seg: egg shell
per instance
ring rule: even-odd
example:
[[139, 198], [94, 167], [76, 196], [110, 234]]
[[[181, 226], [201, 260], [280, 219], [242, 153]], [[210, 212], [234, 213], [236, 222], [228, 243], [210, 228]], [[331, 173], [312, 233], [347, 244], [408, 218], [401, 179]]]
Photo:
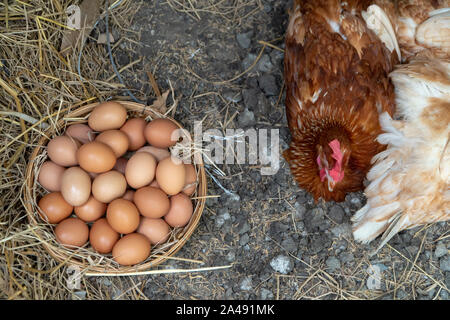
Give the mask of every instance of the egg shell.
[[128, 149], [129, 143], [129, 139], [127, 135], [123, 132], [119, 130], [108, 130], [100, 133], [95, 140], [96, 141], [101, 142], [107, 145], [112, 149], [116, 156], [116, 157], [120, 157], [126, 153]]
[[145, 145], [146, 141], [144, 134], [144, 130], [147, 123], [144, 118], [131, 118], [125, 122], [125, 124], [119, 129], [122, 131], [128, 136], [129, 140], [129, 146], [127, 150], [134, 151]]
[[87, 242], [89, 235], [89, 229], [85, 222], [77, 218], [70, 217], [60, 222], [55, 228], [54, 233], [55, 231], [56, 240], [63, 245], [70, 248], [79, 247], [83, 246]]
[[80, 167], [88, 172], [99, 173], [107, 172], [113, 168], [116, 162], [116, 156], [113, 150], [107, 145], [98, 141], [94, 141], [83, 145], [79, 148], [76, 154]]
[[169, 195], [173, 195], [177, 194], [182, 191], [185, 185], [186, 177], [186, 170], [184, 164], [180, 159], [174, 157], [170, 157], [160, 161], [157, 166], [155, 175], [158, 183], [160, 187], [165, 193]]
[[163, 219], [159, 218], [156, 219], [152, 218], [142, 217], [137, 232], [146, 236], [149, 240], [152, 245], [160, 244], [166, 242], [169, 238], [171, 231], [170, 227]]
[[48, 221], [49, 223], [53, 224], [57, 223], [70, 216], [73, 210], [73, 206], [67, 203], [60, 192], [53, 192], [45, 195], [39, 200], [38, 205], [40, 209], [39, 213], [41, 217], [44, 221]]
[[144, 235], [137, 233], [132, 233], [122, 237], [114, 246], [112, 252], [113, 259], [118, 263], [122, 265], [128, 266], [137, 264], [144, 261], [149, 257], [151, 250], [151, 245], [149, 240]]
[[61, 193], [64, 198], [67, 202], [73, 206], [79, 206], [87, 202], [91, 193], [91, 179], [89, 175], [84, 170], [79, 167], [72, 167], [65, 170], [62, 177], [61, 184]]
[[62, 176], [65, 170], [65, 168], [51, 161], [45, 161], [41, 166], [38, 176], [38, 182], [48, 191], [52, 192], [61, 190], [61, 182]]
[[159, 148], [167, 148], [171, 146], [175, 145], [179, 138], [178, 131], [175, 131], [179, 128], [175, 123], [168, 119], [161, 118], [153, 120], [147, 124], [144, 130], [144, 135], [148, 143], [152, 146]]
[[108, 101], [98, 104], [93, 110], [89, 116], [88, 120], [88, 124], [93, 130], [98, 131], [104, 131], [114, 129], [118, 129], [125, 123], [127, 116], [127, 111], [125, 107], [121, 104], [117, 102], [112, 101]]
[[75, 124], [68, 126], [64, 134], [75, 139], [82, 143], [82, 144], [94, 141], [95, 137], [95, 133], [94, 132], [87, 124], [83, 124], [79, 123], [80, 124]]
[[92, 184], [92, 195], [99, 201], [104, 203], [108, 203], [118, 198], [122, 197], [125, 193], [127, 188], [127, 184], [124, 175], [117, 171], [111, 169], [111, 171], [100, 174], [95, 178]]
[[159, 218], [165, 215], [169, 211], [170, 205], [170, 201], [168, 197], [161, 189], [149, 186], [147, 186], [139, 189], [135, 192], [133, 200], [139, 211], [143, 216], [153, 218]]
[[49, 141], [47, 148], [48, 155], [51, 160], [55, 163], [61, 166], [65, 167], [74, 166], [78, 164], [77, 156], [76, 156], [79, 144], [76, 140], [67, 136], [57, 136]]
[[155, 176], [155, 172], [157, 163], [155, 159], [151, 154], [145, 152], [135, 153], [128, 161], [125, 170], [125, 176], [128, 183], [132, 188], [137, 189], [141, 187], [145, 186], [151, 183]]
[[128, 160], [129, 159], [123, 158], [118, 158], [114, 167], [113, 168], [113, 169], [118, 171], [123, 174], [125, 174], [125, 170]]
[[90, 230], [89, 235], [89, 239], [90, 243], [94, 250], [100, 253], [105, 254], [110, 253], [120, 237], [120, 234], [113, 229], [109, 224], [105, 218], [101, 218], [94, 222]]
[[127, 190], [123, 196], [121, 197], [126, 200], [133, 201], [134, 199], [134, 197], [135, 191], [131, 190]]
[[168, 149], [166, 148], [158, 148], [151, 146], [145, 146], [135, 151], [138, 152], [146, 152], [152, 154], [158, 162], [170, 156], [171, 155]]
[[186, 225], [189, 221], [192, 216], [193, 212], [193, 207], [191, 199], [183, 193], [178, 193], [180, 194], [175, 195], [170, 198], [171, 203], [169, 212], [164, 216], [164, 220], [172, 227], [182, 227]]
[[87, 202], [80, 206], [78, 206], [74, 207], [74, 211], [77, 217], [86, 222], [91, 222], [95, 221], [100, 218], [105, 214], [107, 205], [97, 200], [91, 195], [87, 201]]
[[197, 181], [197, 174], [194, 165], [190, 164], [185, 164], [186, 173], [186, 177], [185, 186], [182, 192], [187, 195], [190, 196], [194, 193], [197, 187], [198, 182]]
[[107, 208], [106, 218], [111, 227], [116, 231], [123, 234], [133, 233], [137, 228], [139, 224], [140, 220], [140, 215], [138, 210], [135, 205], [131, 201], [123, 199], [116, 199], [109, 204]]

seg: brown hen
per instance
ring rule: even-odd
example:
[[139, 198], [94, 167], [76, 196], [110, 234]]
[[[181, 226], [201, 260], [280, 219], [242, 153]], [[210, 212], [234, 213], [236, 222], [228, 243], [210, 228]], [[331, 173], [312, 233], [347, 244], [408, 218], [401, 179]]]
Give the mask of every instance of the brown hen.
[[[306, 0], [295, 0], [286, 35], [284, 74], [286, 86], [286, 108], [288, 123], [292, 138], [290, 148], [285, 151], [284, 155], [299, 186], [307, 190], [317, 199], [343, 201], [347, 193], [362, 190], [364, 177], [369, 169], [371, 158], [385, 148], [374, 140], [380, 133], [379, 114], [386, 111], [392, 116], [394, 109], [394, 89], [388, 77], [389, 73], [399, 61], [397, 51], [385, 45], [367, 25], [363, 17], [364, 11], [370, 5], [370, 1]], [[386, 42], [396, 42], [394, 37]], [[384, 19], [391, 23], [386, 15]]]

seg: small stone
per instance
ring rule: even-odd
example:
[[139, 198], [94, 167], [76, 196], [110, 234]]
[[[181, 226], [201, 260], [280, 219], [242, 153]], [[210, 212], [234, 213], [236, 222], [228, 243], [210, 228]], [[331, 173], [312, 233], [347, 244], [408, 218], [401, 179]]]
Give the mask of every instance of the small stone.
[[341, 263], [340, 262], [336, 257], [332, 256], [328, 258], [325, 263], [326, 263], [328, 269], [332, 272], [333, 272], [341, 267]]
[[261, 289], [260, 298], [263, 300], [272, 300], [274, 297], [273, 292], [265, 288], [263, 288]]
[[283, 61], [284, 57], [284, 53], [278, 50], [273, 50], [270, 54], [271, 60], [274, 65], [278, 66]]
[[234, 251], [230, 251], [226, 256], [226, 260], [229, 262], [233, 262], [235, 259], [235, 253]]
[[238, 231], [238, 232], [240, 235], [246, 233], [250, 230], [250, 226], [248, 222], [246, 221], [244, 221]]
[[271, 96], [278, 95], [278, 87], [276, 83], [276, 80], [274, 76], [270, 74], [264, 74], [258, 78], [258, 82], [259, 86], [264, 92], [267, 96]]
[[302, 220], [304, 219], [304, 215], [306, 212], [306, 207], [300, 203], [299, 202], [295, 202], [294, 207], [296, 210], [294, 216], [295, 219], [298, 220]]
[[352, 234], [352, 229], [350, 225], [351, 224], [345, 223], [343, 224], [341, 224], [334, 227], [330, 230], [332, 234], [336, 237], [350, 237]]
[[353, 262], [354, 260], [354, 255], [350, 252], [342, 252], [340, 255], [340, 261], [345, 264], [346, 263]]
[[267, 98], [263, 93], [260, 93], [257, 98], [257, 103], [256, 108], [258, 113], [262, 115], [266, 115], [270, 112], [271, 106], [270, 102]]
[[[230, 214], [229, 214], [228, 210], [224, 209], [226, 210], [222, 210], [222, 212], [218, 214], [215, 220], [215, 224], [218, 228], [222, 227], [225, 222], [231, 218]], [[221, 209], [223, 209], [222, 207]]]
[[242, 95], [244, 103], [244, 105], [247, 109], [254, 110], [258, 104], [258, 94], [262, 94], [261, 91], [260, 91], [256, 89], [245, 89], [243, 90], [242, 91]]
[[232, 102], [237, 103], [241, 101], [242, 101], [242, 95], [240, 92], [230, 91], [232, 90], [228, 90], [223, 93], [223, 97], [228, 101]]
[[449, 272], [450, 270], [450, 256], [446, 256], [448, 257], [442, 258], [440, 260], [440, 269], [443, 271]]
[[448, 254], [448, 250], [443, 242], [439, 242], [436, 247], [435, 251], [434, 255], [435, 253], [436, 258], [440, 258]]
[[293, 270], [294, 263], [293, 263], [292, 259], [284, 255], [278, 255], [278, 256], [271, 260], [270, 265], [275, 271], [283, 274], [287, 274]]
[[273, 69], [273, 65], [270, 59], [269, 55], [265, 54], [263, 55], [262, 55], [257, 65], [257, 69], [262, 72], [269, 72]]
[[87, 292], [85, 291], [77, 291], [73, 293], [76, 297], [82, 300], [85, 300], [86, 298]]
[[249, 235], [246, 233], [242, 235], [239, 240], [239, 244], [242, 246], [245, 246], [249, 241]]
[[250, 68], [252, 66], [255, 61], [257, 57], [255, 54], [250, 53], [243, 59], [242, 64], [242, 66], [244, 70], [246, 70]]
[[248, 110], [246, 107], [243, 112], [239, 114], [238, 119], [239, 126], [243, 127], [247, 127], [252, 126], [256, 123], [255, 121], [255, 117], [253, 112]]
[[343, 220], [345, 214], [344, 211], [341, 206], [337, 205], [334, 205], [330, 208], [328, 216], [335, 222], [339, 224], [340, 224], [344, 221]]
[[244, 49], [248, 49], [250, 47], [251, 41], [251, 37], [253, 36], [253, 32], [251, 30], [250, 32], [237, 34], [236, 39], [240, 47]]
[[290, 237], [288, 237], [288, 238], [282, 241], [281, 246], [289, 252], [293, 252], [297, 250], [298, 247], [296, 242]]
[[240, 285], [240, 289], [244, 291], [249, 291], [253, 289], [252, 285], [252, 281], [251, 277], [247, 277], [242, 280]]

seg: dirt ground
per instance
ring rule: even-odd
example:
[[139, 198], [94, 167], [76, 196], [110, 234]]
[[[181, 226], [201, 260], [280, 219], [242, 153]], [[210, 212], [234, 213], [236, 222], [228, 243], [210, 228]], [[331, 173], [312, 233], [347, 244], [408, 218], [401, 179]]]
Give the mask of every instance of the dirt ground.
[[[160, 269], [184, 269], [224, 266], [220, 270], [126, 277], [89, 277], [84, 280], [97, 290], [95, 296], [115, 299], [130, 298], [126, 293], [137, 288], [140, 294], [134, 298], [163, 299], [440, 299], [448, 300], [450, 283], [450, 240], [448, 223], [439, 223], [399, 233], [376, 255], [369, 255], [378, 246], [379, 240], [365, 246], [353, 241], [350, 218], [366, 202], [363, 193], [350, 194], [343, 203], [325, 202], [315, 203], [310, 195], [297, 187], [284, 160], [280, 157], [280, 168], [275, 175], [261, 175], [261, 165], [219, 164], [226, 176], [220, 176], [210, 168], [210, 172], [219, 183], [208, 177], [208, 194], [215, 196], [208, 199], [198, 227], [176, 257], [198, 260], [203, 264], [170, 259]], [[173, 117], [192, 132], [194, 121], [203, 121], [203, 129], [217, 129], [224, 134], [226, 129], [279, 129], [280, 151], [287, 148], [290, 137], [284, 113], [283, 76], [283, 40], [291, 1], [261, 0], [187, 0], [143, 1], [126, 29], [113, 29], [113, 38], [123, 40], [113, 51], [118, 67], [129, 66], [121, 72], [126, 84], [137, 96], [153, 101], [154, 95], [144, 68], [152, 71], [162, 92], [172, 87], [179, 102]], [[83, 287], [75, 292], [64, 288], [66, 298], [93, 299], [92, 291], [87, 291]], [[104, 23], [100, 23], [94, 33], [104, 30]], [[108, 75], [113, 74], [109, 66]]]

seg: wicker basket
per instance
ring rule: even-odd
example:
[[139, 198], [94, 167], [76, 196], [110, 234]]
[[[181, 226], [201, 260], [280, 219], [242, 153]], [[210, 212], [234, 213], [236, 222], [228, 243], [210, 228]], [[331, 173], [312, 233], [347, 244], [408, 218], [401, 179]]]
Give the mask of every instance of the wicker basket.
[[[144, 262], [133, 266], [122, 266], [113, 261], [111, 255], [102, 255], [97, 253], [87, 244], [83, 247], [76, 250], [67, 249], [56, 242], [53, 231], [53, 226], [43, 221], [38, 214], [37, 199], [46, 192], [37, 182], [37, 174], [41, 164], [47, 157], [45, 146], [49, 139], [57, 135], [58, 131], [63, 132], [66, 126], [75, 123], [86, 123], [89, 114], [98, 103], [93, 103], [81, 107], [69, 113], [54, 126], [48, 129], [39, 141], [30, 158], [26, 174], [26, 183], [24, 189], [24, 199], [29, 222], [33, 227], [33, 232], [49, 253], [59, 262], [78, 266], [83, 272], [116, 275], [125, 273], [146, 271], [160, 264], [175, 254], [186, 242], [196, 229], [205, 205], [207, 189], [207, 183], [201, 155], [193, 152], [193, 163], [196, 169], [198, 181], [197, 189], [191, 198], [193, 199], [194, 211], [191, 219], [185, 227], [173, 229], [169, 240], [163, 244], [152, 247], [152, 253]], [[150, 119], [162, 118], [162, 115], [152, 110], [147, 106], [133, 102], [119, 101], [127, 110], [129, 116], [144, 116]], [[170, 118], [166, 117], [175, 123], [178, 127], [182, 128], [181, 124]]]

